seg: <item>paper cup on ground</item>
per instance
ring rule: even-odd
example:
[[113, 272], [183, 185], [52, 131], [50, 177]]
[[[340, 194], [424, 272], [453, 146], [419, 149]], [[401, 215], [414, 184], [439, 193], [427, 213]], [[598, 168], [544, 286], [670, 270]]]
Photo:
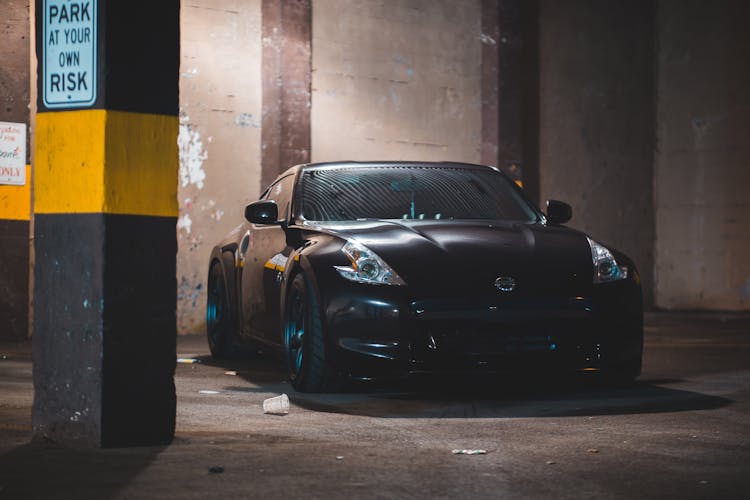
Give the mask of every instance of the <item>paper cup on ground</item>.
[[268, 414], [281, 415], [285, 415], [289, 413], [290, 404], [288, 396], [286, 394], [282, 394], [282, 395], [264, 400], [263, 405], [263, 409], [264, 413]]

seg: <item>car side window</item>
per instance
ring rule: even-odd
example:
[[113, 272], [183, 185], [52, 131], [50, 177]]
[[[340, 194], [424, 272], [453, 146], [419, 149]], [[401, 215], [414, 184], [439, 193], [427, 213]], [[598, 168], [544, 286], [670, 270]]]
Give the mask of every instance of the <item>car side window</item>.
[[274, 200], [277, 204], [279, 212], [279, 219], [288, 220], [293, 187], [294, 175], [288, 175], [271, 185], [264, 199]]

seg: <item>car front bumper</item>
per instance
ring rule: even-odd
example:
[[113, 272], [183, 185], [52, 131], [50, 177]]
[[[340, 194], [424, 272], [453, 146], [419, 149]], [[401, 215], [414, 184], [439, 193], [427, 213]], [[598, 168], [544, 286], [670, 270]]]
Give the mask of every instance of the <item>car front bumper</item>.
[[642, 346], [642, 312], [640, 287], [629, 281], [592, 287], [591, 294], [566, 297], [508, 297], [434, 298], [418, 299], [410, 296], [407, 288], [360, 285], [347, 287], [329, 294], [323, 302], [330, 359], [340, 371], [354, 378], [365, 379], [420, 372], [471, 371], [477, 370], [504, 371], [532, 368], [536, 370], [597, 370], [626, 365], [640, 369]]

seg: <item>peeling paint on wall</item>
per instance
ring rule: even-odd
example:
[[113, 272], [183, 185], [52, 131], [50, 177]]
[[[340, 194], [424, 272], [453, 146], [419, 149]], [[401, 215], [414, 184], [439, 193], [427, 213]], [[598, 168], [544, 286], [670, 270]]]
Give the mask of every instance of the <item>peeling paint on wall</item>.
[[248, 113], [242, 113], [235, 118], [234, 123], [241, 127], [248, 127], [259, 128], [260, 124], [257, 118], [255, 118], [252, 114]]
[[176, 225], [178, 231], [185, 231], [185, 233], [189, 235], [191, 232], [192, 221], [189, 214], [186, 213], [179, 217], [177, 223], [177, 227]]
[[261, 88], [261, 4], [259, 0], [228, 1], [206, 0], [191, 0], [181, 6], [180, 128], [179, 133], [180, 174], [178, 192], [180, 211], [177, 223], [177, 314], [178, 334], [205, 333], [205, 315], [207, 267], [212, 247], [242, 220], [244, 207], [260, 191], [260, 124], [262, 113]]
[[203, 163], [208, 157], [207, 153], [203, 147], [199, 132], [189, 123], [189, 117], [183, 112], [181, 112], [178, 138], [179, 158], [180, 163], [179, 170], [180, 182], [182, 187], [186, 187], [190, 184], [195, 184], [199, 189], [203, 189], [203, 182], [206, 177], [205, 171], [203, 169]]
[[177, 297], [178, 301], [184, 304], [182, 308], [178, 308], [178, 320], [187, 321], [193, 315], [202, 291], [203, 285], [196, 271], [190, 276], [181, 276], [179, 281]]
[[184, 78], [193, 78], [198, 75], [198, 69], [196, 68], [190, 68], [190, 69], [186, 71], [181, 73], [180, 76]]
[[216, 221], [220, 221], [224, 214], [223, 210], [217, 208], [210, 214], [210, 218]]

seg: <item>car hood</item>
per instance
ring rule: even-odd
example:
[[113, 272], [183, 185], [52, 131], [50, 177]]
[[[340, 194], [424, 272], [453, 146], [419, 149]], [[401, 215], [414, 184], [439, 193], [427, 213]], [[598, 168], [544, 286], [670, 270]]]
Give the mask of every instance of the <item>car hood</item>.
[[583, 295], [590, 289], [592, 274], [591, 250], [584, 234], [564, 227], [543, 225], [538, 223], [518, 223], [503, 221], [415, 221], [373, 220], [321, 226], [322, 229], [344, 239], [354, 240], [368, 247], [382, 258], [412, 287], [427, 295], [459, 292], [466, 296], [496, 294], [495, 281], [500, 277], [512, 277], [517, 283], [514, 296], [543, 293], [550, 295]]

